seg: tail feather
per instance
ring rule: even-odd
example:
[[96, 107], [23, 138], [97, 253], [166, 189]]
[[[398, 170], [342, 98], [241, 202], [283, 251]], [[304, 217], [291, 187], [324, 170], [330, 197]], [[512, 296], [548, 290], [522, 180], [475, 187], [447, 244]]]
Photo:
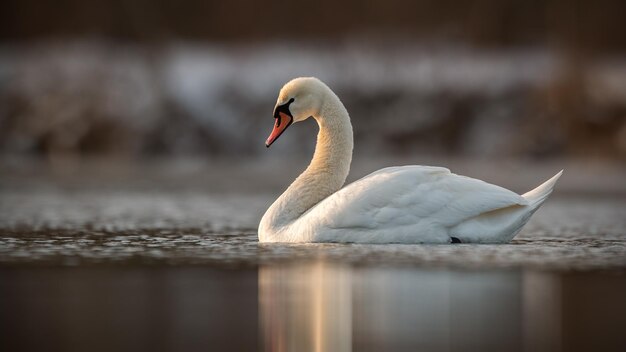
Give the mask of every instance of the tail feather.
[[451, 229], [450, 233], [464, 243], [505, 243], [511, 240], [521, 229], [535, 212], [548, 197], [552, 192], [557, 181], [562, 174], [563, 170], [539, 186], [521, 196], [529, 203], [522, 205], [515, 205], [480, 214], [478, 216], [468, 219]]
[[554, 176], [539, 186], [532, 190], [522, 195], [522, 197], [526, 199], [531, 207], [535, 206], [537, 207], [543, 203], [552, 192], [557, 181], [563, 173], [563, 169]]

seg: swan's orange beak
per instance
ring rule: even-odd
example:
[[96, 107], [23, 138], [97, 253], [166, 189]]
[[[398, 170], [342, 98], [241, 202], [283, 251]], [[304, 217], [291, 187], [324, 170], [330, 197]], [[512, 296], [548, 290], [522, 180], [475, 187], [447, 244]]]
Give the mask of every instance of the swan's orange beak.
[[275, 117], [275, 123], [272, 131], [270, 135], [266, 141], [266, 147], [269, 147], [293, 122], [293, 118], [288, 114], [284, 112], [278, 111]]

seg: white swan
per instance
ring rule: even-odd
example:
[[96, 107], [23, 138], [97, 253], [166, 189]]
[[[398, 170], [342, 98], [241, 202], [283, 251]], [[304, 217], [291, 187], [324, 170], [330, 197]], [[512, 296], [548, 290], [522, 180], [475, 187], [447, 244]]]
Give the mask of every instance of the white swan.
[[562, 171], [535, 189], [521, 196], [501, 187], [478, 180], [454, 174], [442, 167], [419, 166], [392, 167], [379, 170], [341, 189], [349, 172], [353, 147], [353, 134], [348, 112], [333, 91], [317, 78], [295, 78], [281, 89], [274, 112], [275, 125], [266, 143], [267, 148], [294, 122], [302, 121], [312, 116], [319, 125], [316, 148], [310, 165], [267, 210], [260, 223], [258, 233], [260, 242], [348, 242], [371, 243], [504, 243], [512, 239], [550, 194]]

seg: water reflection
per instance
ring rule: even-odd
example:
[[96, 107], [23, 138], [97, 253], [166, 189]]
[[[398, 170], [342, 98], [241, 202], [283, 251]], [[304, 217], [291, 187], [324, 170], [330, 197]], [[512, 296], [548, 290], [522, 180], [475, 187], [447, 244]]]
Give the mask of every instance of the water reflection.
[[472, 351], [622, 351], [626, 343], [626, 281], [623, 273], [589, 272], [544, 272], [520, 270], [457, 270], [409, 267], [336, 264], [325, 262], [309, 263], [289, 261], [266, 266], [198, 266], [100, 265], [73, 267], [42, 267], [32, 266], [0, 267], [0, 351], [240, 351]]
[[[470, 350], [543, 351], [559, 351], [582, 350], [582, 346], [594, 347], [603, 346], [606, 350], [619, 349], [626, 341], [614, 326], [626, 327], [624, 318], [602, 314], [611, 306], [625, 313], [623, 300], [616, 304], [598, 300], [589, 301], [584, 298], [587, 291], [609, 298], [618, 298], [615, 292], [626, 292], [625, 281], [619, 276], [597, 280], [601, 287], [589, 288], [585, 283], [587, 276], [574, 274], [563, 276], [548, 273], [516, 271], [482, 271], [418, 270], [414, 268], [356, 268], [320, 262], [306, 265], [261, 267], [259, 273], [259, 311], [261, 343], [265, 351], [466, 351]], [[586, 311], [589, 320], [580, 320], [577, 315]]]
[[266, 351], [350, 351], [352, 346], [352, 274], [350, 268], [343, 266], [333, 266], [320, 262], [313, 265], [299, 265], [284, 267], [264, 267], [259, 270], [259, 296], [260, 328], [262, 332], [262, 342]]

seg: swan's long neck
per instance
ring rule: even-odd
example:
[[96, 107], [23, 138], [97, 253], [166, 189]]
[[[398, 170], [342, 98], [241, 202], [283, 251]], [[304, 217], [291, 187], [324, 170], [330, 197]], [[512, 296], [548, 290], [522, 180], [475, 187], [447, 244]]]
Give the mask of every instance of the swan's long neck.
[[339, 99], [333, 92], [329, 91], [317, 117], [313, 115], [319, 126], [316, 148], [311, 163], [306, 169], [273, 204], [268, 210], [261, 221], [262, 226], [277, 230], [294, 222], [303, 214], [318, 203], [341, 188], [344, 183], [349, 172], [353, 148], [353, 132], [348, 113]]

